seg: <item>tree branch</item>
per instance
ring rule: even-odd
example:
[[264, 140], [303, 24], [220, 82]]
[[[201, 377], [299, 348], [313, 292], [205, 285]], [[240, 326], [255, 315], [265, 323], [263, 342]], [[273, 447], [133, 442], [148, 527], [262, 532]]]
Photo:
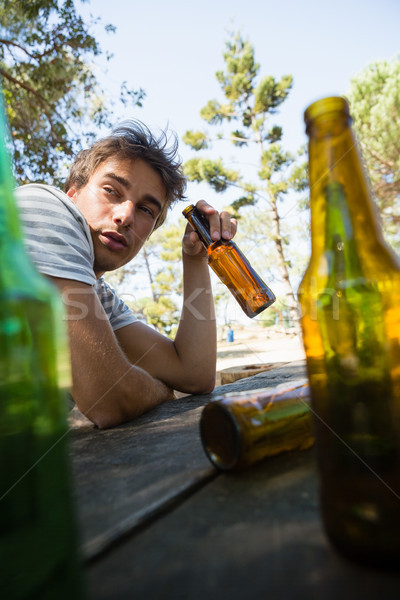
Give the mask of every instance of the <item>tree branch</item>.
[[[17, 86], [21, 87], [27, 91], [32, 94], [38, 99], [40, 103], [43, 108], [43, 111], [47, 118], [50, 125], [51, 131], [54, 139], [58, 142], [63, 142], [63, 140], [54, 135], [54, 127], [51, 113], [49, 111], [49, 103], [33, 88], [27, 84], [15, 78], [6, 71], [0, 67], [0, 75], [1, 75]], [[61, 120], [61, 117], [53, 107], [54, 112]]]
[[390, 174], [394, 169], [395, 164], [391, 161], [384, 160], [383, 158], [364, 143], [363, 145], [365, 149], [365, 153], [368, 154], [386, 168]]
[[[41, 53], [37, 52], [33, 53], [29, 52], [26, 48], [20, 44], [13, 41], [0, 38], [0, 45], [2, 44], [6, 46], [12, 46], [17, 48], [24, 52], [28, 56], [36, 60], [40, 61], [40, 59], [54, 52], [59, 52], [63, 48], [64, 44], [59, 44], [55, 42], [55, 36], [54, 32], [61, 31], [63, 30], [59, 28], [53, 31], [53, 38], [50, 42], [50, 46]], [[71, 48], [71, 44], [67, 45]], [[9, 51], [13, 57], [11, 50]], [[49, 46], [49, 44], [46, 45]]]
[[10, 40], [0, 39], [0, 44], [2, 44], [6, 46], [12, 46], [20, 49], [21, 50], [28, 56], [35, 59], [37, 58], [37, 55], [30, 53], [26, 48], [19, 44]]
[[[0, 75], [9, 80], [9, 81], [33, 94], [40, 102], [43, 106], [45, 110], [47, 106], [49, 106], [47, 102], [36, 90], [27, 84], [17, 79], [11, 75], [6, 71], [0, 67]], [[46, 109], [45, 111], [47, 117], [48, 115]]]

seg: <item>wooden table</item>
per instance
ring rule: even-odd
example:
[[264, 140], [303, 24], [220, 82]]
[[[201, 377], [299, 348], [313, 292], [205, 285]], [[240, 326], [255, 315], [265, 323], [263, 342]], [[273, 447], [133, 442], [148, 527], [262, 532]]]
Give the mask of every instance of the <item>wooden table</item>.
[[376, 571], [351, 563], [335, 553], [323, 533], [319, 517], [314, 449], [283, 454], [266, 460], [239, 474], [221, 474], [210, 464], [202, 448], [198, 431], [198, 423], [202, 408], [210, 397], [225, 392], [274, 386], [279, 383], [305, 377], [304, 363], [299, 361], [216, 389], [212, 395], [182, 398], [161, 406], [133, 422], [110, 430], [98, 431], [75, 410], [71, 426], [71, 450], [82, 550], [85, 561], [88, 592], [91, 599], [195, 600], [234, 599], [314, 599], [357, 600], [396, 599], [400, 597], [400, 577], [396, 574]]

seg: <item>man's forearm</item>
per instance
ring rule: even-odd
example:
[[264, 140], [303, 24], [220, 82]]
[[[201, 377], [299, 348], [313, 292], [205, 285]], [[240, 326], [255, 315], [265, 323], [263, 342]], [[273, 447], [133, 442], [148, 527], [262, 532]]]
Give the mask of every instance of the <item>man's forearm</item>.
[[[130, 365], [127, 370], [125, 376], [123, 375], [111, 385], [95, 398], [92, 393], [90, 399], [80, 392], [77, 403], [81, 411], [94, 423], [101, 429], [112, 427], [119, 424], [130, 421], [166, 401], [171, 400], [174, 396], [173, 390], [160, 381], [152, 377], [148, 373], [137, 367]], [[75, 389], [73, 393], [75, 398]]]
[[196, 389], [201, 388], [206, 392], [212, 390], [215, 384], [216, 364], [216, 324], [214, 302], [211, 286], [210, 275], [207, 259], [203, 257], [188, 257], [184, 255], [183, 259], [184, 299], [182, 313], [175, 341], [176, 350], [181, 360], [185, 365], [186, 372]]

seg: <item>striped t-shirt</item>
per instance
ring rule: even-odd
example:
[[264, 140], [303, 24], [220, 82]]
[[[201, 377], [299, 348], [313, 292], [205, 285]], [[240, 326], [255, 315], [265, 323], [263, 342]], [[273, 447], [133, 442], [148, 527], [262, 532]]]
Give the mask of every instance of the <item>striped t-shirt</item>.
[[74, 280], [94, 286], [97, 294], [113, 329], [116, 330], [138, 320], [129, 308], [117, 295], [113, 288], [102, 277], [97, 280], [93, 269], [94, 259], [94, 251], [89, 227], [83, 215], [73, 202], [66, 194], [52, 186], [37, 184], [29, 184], [20, 187], [15, 191], [25, 236], [25, 243], [32, 260], [39, 272], [45, 275]]

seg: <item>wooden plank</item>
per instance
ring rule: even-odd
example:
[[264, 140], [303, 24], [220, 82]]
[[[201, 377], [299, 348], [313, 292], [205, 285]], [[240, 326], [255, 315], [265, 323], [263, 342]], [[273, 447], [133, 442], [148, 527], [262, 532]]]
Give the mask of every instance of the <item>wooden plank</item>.
[[221, 385], [232, 383], [240, 379], [250, 377], [273, 369], [284, 365], [289, 364], [286, 362], [276, 364], [272, 363], [262, 364], [253, 364], [239, 365], [231, 367], [226, 368], [219, 371], [219, 376]]

